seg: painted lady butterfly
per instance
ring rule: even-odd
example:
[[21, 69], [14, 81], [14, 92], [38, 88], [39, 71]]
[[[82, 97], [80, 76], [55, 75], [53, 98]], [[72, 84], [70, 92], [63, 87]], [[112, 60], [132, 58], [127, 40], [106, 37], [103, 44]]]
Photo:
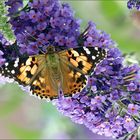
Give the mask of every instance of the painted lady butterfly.
[[34, 94], [42, 98], [48, 98], [53, 99], [58, 97], [58, 93], [59, 89], [62, 89], [64, 96], [71, 96], [71, 95], [81, 91], [86, 86], [86, 82], [87, 80], [86, 75], [89, 75], [96, 67], [96, 65], [100, 63], [106, 56], [106, 51], [103, 49], [96, 47], [85, 47], [73, 48], [66, 50], [58, 52], [55, 52], [55, 50], [53, 46], [49, 46], [47, 49], [47, 53], [45, 54], [41, 54], [27, 57], [23, 58], [18, 58], [14, 61], [11, 61], [6, 63], [1, 67], [0, 68], [0, 73], [6, 77], [12, 78], [20, 84], [24, 86], [30, 86], [30, 91]]

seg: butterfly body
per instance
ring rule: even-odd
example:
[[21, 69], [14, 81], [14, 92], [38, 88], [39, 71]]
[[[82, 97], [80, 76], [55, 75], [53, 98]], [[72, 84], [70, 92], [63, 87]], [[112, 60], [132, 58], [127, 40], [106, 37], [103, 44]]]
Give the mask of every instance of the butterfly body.
[[24, 86], [30, 86], [30, 91], [34, 94], [42, 98], [48, 98], [52, 99], [54, 98], [58, 98], [58, 93], [60, 89], [62, 89], [64, 96], [71, 96], [71, 95], [82, 91], [82, 90], [86, 85], [87, 78], [86, 75], [89, 75], [92, 70], [93, 72], [96, 67], [96, 65], [100, 63], [106, 56], [106, 51], [103, 49], [96, 47], [84, 47], [72, 48], [58, 52], [55, 51], [55, 47], [51, 46], [49, 46], [46, 53], [27, 57], [25, 58], [17, 58], [16, 60], [5, 63], [6, 64], [1, 67], [0, 68], [0, 74], [1, 72], [4, 76], [12, 78], [20, 84]]
[[54, 78], [52, 79], [59, 79], [57, 80], [61, 81], [60, 76], [61, 78], [61, 71], [60, 60], [58, 54], [54, 53], [56, 52], [49, 54], [49, 51], [46, 56], [46, 65], [48, 69], [51, 76], [52, 77]]
[[48, 52], [46, 59], [46, 68], [48, 71], [49, 80], [51, 81], [52, 87], [55, 89], [56, 95], [59, 89], [60, 88], [62, 88], [59, 86], [63, 84], [61, 83], [63, 80], [63, 75], [62, 75], [60, 62], [58, 54], [54, 53], [50, 54]]

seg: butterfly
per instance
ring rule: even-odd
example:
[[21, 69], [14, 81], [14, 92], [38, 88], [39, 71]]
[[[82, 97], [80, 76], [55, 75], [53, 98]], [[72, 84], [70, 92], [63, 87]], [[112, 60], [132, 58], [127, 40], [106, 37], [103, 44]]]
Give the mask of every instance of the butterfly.
[[107, 53], [104, 49], [97, 47], [83, 47], [71, 48], [69, 49], [56, 52], [54, 46], [49, 46], [46, 53], [25, 57], [17, 58], [8, 62], [7, 62], [1, 67], [0, 68], [0, 72], [3, 76], [11, 78], [18, 82], [21, 85], [30, 87], [30, 90], [33, 95], [36, 95], [41, 98], [47, 98], [51, 99], [58, 98], [58, 93], [59, 89], [62, 89], [64, 96], [71, 96], [76, 93], [81, 92], [86, 85], [87, 81], [87, 77], [91, 72], [95, 70], [96, 66], [106, 57]]

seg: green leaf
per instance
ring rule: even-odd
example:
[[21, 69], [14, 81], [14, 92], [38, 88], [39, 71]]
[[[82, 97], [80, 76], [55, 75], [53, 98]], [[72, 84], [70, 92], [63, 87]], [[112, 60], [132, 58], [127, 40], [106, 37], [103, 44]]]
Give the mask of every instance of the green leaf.
[[14, 40], [15, 39], [13, 33], [11, 29], [11, 25], [7, 22], [8, 20], [8, 16], [6, 16], [8, 13], [6, 8], [4, 4], [5, 0], [0, 0], [0, 32], [2, 32], [5, 36], [7, 39]]

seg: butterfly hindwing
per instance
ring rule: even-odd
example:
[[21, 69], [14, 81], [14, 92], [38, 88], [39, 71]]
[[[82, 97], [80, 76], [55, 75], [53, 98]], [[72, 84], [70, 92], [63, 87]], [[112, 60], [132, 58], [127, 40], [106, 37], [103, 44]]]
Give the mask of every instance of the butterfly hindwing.
[[61, 70], [63, 79], [61, 84], [64, 96], [72, 96], [70, 95], [83, 91], [81, 90], [85, 87], [87, 79], [85, 75], [80, 73], [81, 72], [78, 72], [75, 68], [68, 64], [70, 62], [63, 60], [68, 58], [66, 57], [67, 58], [62, 58], [61, 56], [60, 60]]
[[36, 95], [41, 98], [48, 98], [52, 99], [57, 98], [58, 94], [58, 88], [57, 84], [53, 84], [51, 75], [50, 75], [48, 67], [45, 64], [43, 68], [40, 72], [36, 77], [33, 82], [32, 81], [31, 88], [32, 94]]

